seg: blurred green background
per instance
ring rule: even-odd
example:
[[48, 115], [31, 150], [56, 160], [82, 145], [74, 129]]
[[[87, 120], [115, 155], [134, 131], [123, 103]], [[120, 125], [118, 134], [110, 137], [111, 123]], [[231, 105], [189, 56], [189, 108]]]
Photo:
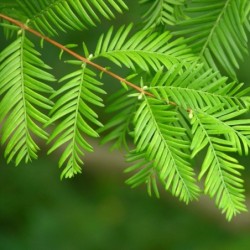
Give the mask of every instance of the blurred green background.
[[[125, 166], [121, 152], [109, 152], [106, 146], [99, 146], [97, 141], [93, 141], [95, 153], [86, 155], [86, 160], [82, 175], [78, 175], [74, 179], [59, 181], [60, 171], [57, 167], [57, 162], [60, 152], [48, 157], [46, 153], [46, 147], [42, 148], [40, 159], [29, 164], [20, 166], [16, 168], [11, 164], [6, 167], [1, 148], [0, 183], [0, 250], [24, 250], [28, 249], [45, 250], [50, 249], [57, 250], [97, 249], [143, 249], [204, 250], [208, 249], [219, 250], [242, 250], [250, 248], [250, 214], [246, 213], [238, 216], [229, 224], [215, 207], [213, 201], [206, 197], [201, 197], [200, 201], [191, 204], [187, 206], [181, 203], [166, 192], [161, 192], [161, 199], [149, 198], [144, 188], [132, 190], [123, 183], [128, 176], [122, 173]], [[70, 33], [58, 39], [64, 44], [75, 42], [81, 43], [84, 39], [90, 48], [94, 48], [97, 37], [108, 29], [110, 23], [105, 21], [101, 28], [77, 33]], [[46, 62], [51, 65], [57, 70], [55, 74], [60, 77], [70, 68], [58, 61], [58, 52], [51, 46], [46, 44], [43, 52]], [[142, 11], [134, 1], [127, 1], [132, 10], [118, 18], [114, 24], [118, 26], [131, 20], [136, 21], [139, 17]], [[246, 167], [243, 175], [246, 187], [248, 208], [250, 208], [249, 199], [250, 188], [249, 181], [250, 174], [248, 157], [240, 160]], [[241, 80], [250, 86], [250, 77], [249, 72], [250, 56], [241, 66], [239, 73]], [[112, 91], [120, 85], [105, 77], [107, 90]], [[195, 164], [199, 167], [199, 161]], [[5, 46], [2, 42], [0, 46]]]

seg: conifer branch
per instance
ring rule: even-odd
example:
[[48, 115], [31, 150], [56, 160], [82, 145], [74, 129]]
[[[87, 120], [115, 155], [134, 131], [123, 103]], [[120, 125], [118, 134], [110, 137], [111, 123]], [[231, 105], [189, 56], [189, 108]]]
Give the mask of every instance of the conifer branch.
[[[78, 54], [72, 50], [63, 45], [56, 41], [29, 27], [25, 24], [8, 16], [4, 15], [0, 13], [0, 17], [12, 23], [42, 39], [48, 42], [63, 51], [71, 55], [77, 59], [91, 66], [121, 82], [122, 82], [139, 92], [148, 96], [154, 97], [155, 96], [151, 93], [127, 80], [126, 79], [121, 77], [113, 72], [102, 66], [93, 62], [90, 60]], [[177, 106], [176, 102], [168, 101], [167, 103], [174, 106]], [[187, 108], [186, 112], [190, 113], [192, 110], [189, 108]]]
[[23, 29], [48, 42], [61, 50], [66, 52], [74, 57], [79, 60], [87, 64], [92, 66], [102, 72], [133, 88], [139, 92], [149, 96], [153, 96], [154, 95], [146, 91], [138, 86], [123, 78], [102, 66], [93, 62], [85, 57], [81, 56], [72, 50], [64, 46], [58, 42], [48, 37], [33, 29], [29, 27], [25, 24], [21, 22], [10, 17], [0, 13], [0, 17], [18, 26]]
[[[123, 0], [95, 1], [83, 0], [79, 1], [69, 0], [59, 1], [45, 0], [33, 1], [18, 1], [19, 7], [6, 9], [0, 7], [0, 20], [7, 40], [17, 32], [17, 38], [0, 52], [0, 123], [3, 123], [1, 143], [6, 145], [5, 156], [8, 162], [15, 160], [17, 166], [23, 159], [27, 161], [37, 158], [38, 145], [33, 138], [40, 137], [51, 145], [48, 154], [63, 146], [63, 151], [58, 162], [59, 167], [65, 167], [60, 177], [69, 178], [82, 171], [85, 152], [92, 152], [93, 148], [88, 142], [88, 137], [98, 138], [100, 133], [105, 132], [102, 142], [114, 142], [114, 148], [126, 147], [129, 152], [127, 159], [132, 165], [124, 171], [133, 175], [125, 182], [133, 187], [143, 184], [147, 186], [149, 195], [153, 192], [159, 198], [158, 183], [186, 203], [199, 197], [201, 190], [197, 182], [205, 175], [204, 192], [215, 198], [215, 203], [229, 221], [237, 213], [246, 211], [243, 180], [240, 176], [243, 168], [230, 154], [235, 153], [248, 155], [250, 150], [250, 120], [241, 116], [249, 112], [250, 102], [250, 88], [236, 81], [228, 82], [228, 77], [222, 77], [217, 66], [221, 66], [228, 76], [237, 79], [235, 69], [239, 66], [238, 62], [247, 52], [247, 31], [250, 31], [249, 7], [248, 0], [224, 0], [214, 5], [214, 0], [196, 0], [193, 5], [184, 0], [156, 0], [147, 12], [141, 29], [133, 31], [133, 23], [121, 25], [117, 30], [112, 26], [96, 40], [96, 46], [91, 55], [84, 43], [82, 54], [77, 53], [68, 45], [63, 45], [52, 38], [58, 31], [81, 30], [85, 28], [85, 24], [92, 26], [99, 20], [99, 15], [109, 19], [114, 16], [109, 6], [120, 13], [126, 5]], [[39, 52], [28, 38], [27, 34], [47, 42], [76, 59], [66, 61], [77, 67], [57, 81], [63, 85], [55, 91], [48, 83], [56, 80], [49, 72], [50, 67], [44, 63]], [[97, 72], [104, 73], [117, 80], [125, 87], [113, 93], [104, 105], [101, 95], [106, 94]], [[95, 63], [97, 58], [105, 58], [107, 67], [110, 64], [131, 70], [128, 77]], [[205, 149], [207, 152], [196, 180], [191, 160]], [[95, 109], [105, 107], [110, 118], [104, 126]], [[161, 24], [168, 25], [176, 24], [173, 31], [161, 30]], [[44, 128], [50, 125], [54, 128], [49, 135]], [[143, 0], [139, 3], [148, 3], [153, 1]], [[130, 148], [131, 142], [132, 136], [134, 149]], [[182, 36], [174, 39], [174, 34]], [[84, 14], [84, 8], [90, 16]], [[189, 16], [190, 11], [196, 13]]]

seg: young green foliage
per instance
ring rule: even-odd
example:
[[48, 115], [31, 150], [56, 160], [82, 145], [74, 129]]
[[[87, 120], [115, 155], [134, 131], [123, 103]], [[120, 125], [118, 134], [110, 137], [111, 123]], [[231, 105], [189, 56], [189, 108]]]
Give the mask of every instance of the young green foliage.
[[109, 98], [108, 102], [109, 106], [105, 109], [106, 113], [111, 115], [112, 119], [106, 123], [103, 127], [97, 131], [101, 133], [108, 132], [108, 134], [102, 138], [101, 143], [104, 144], [110, 142], [114, 142], [111, 149], [118, 149], [124, 147], [129, 150], [128, 141], [128, 137], [131, 131], [130, 131], [134, 113], [137, 107], [137, 100], [134, 98], [128, 98], [128, 94], [132, 92], [122, 89], [116, 93]]
[[125, 66], [134, 71], [138, 71], [138, 67], [145, 72], [150, 72], [150, 70], [156, 71], [163, 65], [168, 68], [172, 66], [173, 64], [182, 62], [188, 65], [190, 61], [192, 61], [196, 58], [190, 53], [190, 49], [187, 46], [183, 44], [183, 39], [181, 38], [171, 41], [172, 36], [168, 30], [160, 34], [159, 32], [153, 32], [152, 29], [142, 30], [138, 31], [129, 38], [133, 25], [129, 24], [127, 27], [121, 26], [117, 32], [113, 36], [113, 27], [110, 28], [106, 35], [101, 35], [98, 41], [94, 55], [94, 58], [104, 57], [120, 67]]
[[185, 2], [185, 0], [140, 0], [139, 2], [140, 4], [144, 4], [148, 7], [149, 5], [149, 7], [144, 14], [142, 18], [144, 19], [142, 23], [146, 23], [144, 28], [146, 29], [150, 27], [156, 27], [160, 25], [174, 25], [183, 14], [182, 11], [182, 6]]
[[51, 94], [54, 90], [44, 83], [55, 81], [54, 77], [46, 71], [51, 68], [45, 64], [40, 58], [40, 54], [34, 49], [34, 45], [26, 36], [25, 32], [21, 32], [18, 36], [16, 40], [3, 50], [0, 54], [0, 93], [2, 97], [0, 105], [0, 123], [4, 122], [2, 133], [1, 143], [6, 144], [5, 155], [9, 163], [13, 158], [17, 166], [23, 158], [26, 162], [37, 158], [37, 152], [39, 148], [37, 144], [33, 139], [37, 136], [45, 140], [48, 138], [48, 133], [42, 129], [43, 125], [47, 122], [49, 118], [46, 111], [51, 109], [53, 104], [44, 94]]
[[243, 60], [244, 55], [248, 54], [248, 45], [247, 31], [250, 31], [249, 14], [249, 1], [243, 0], [224, 0], [220, 1], [210, 0], [202, 1], [204, 0], [195, 0], [188, 4], [184, 11], [188, 17], [178, 23], [177, 29], [173, 32], [174, 34], [187, 37], [186, 41], [195, 53], [201, 58], [202, 62], [205, 62], [207, 66], [217, 70], [221, 67], [225, 70], [228, 75], [234, 79], [237, 79], [236, 71], [239, 67], [239, 60]]
[[56, 101], [54, 106], [50, 113], [51, 114], [51, 118], [46, 125], [48, 125], [57, 121], [60, 121], [55, 127], [48, 140], [48, 144], [56, 138], [48, 153], [52, 152], [63, 145], [67, 144], [66, 148], [62, 154], [59, 161], [59, 167], [61, 167], [65, 162], [66, 166], [62, 173], [61, 177], [71, 178], [76, 174], [81, 172], [81, 166], [83, 162], [81, 158], [84, 154], [84, 150], [92, 152], [92, 148], [83, 136], [83, 134], [93, 137], [98, 137], [98, 134], [88, 123], [94, 124], [98, 126], [103, 126], [98, 120], [98, 116], [89, 105], [92, 105], [103, 107], [102, 99], [97, 95], [106, 93], [101, 87], [102, 83], [95, 79], [96, 75], [93, 71], [87, 68], [86, 63], [85, 65], [78, 61], [72, 63], [79, 64], [79, 69], [63, 77], [58, 81], [65, 82], [63, 86], [50, 97], [53, 99], [59, 96], [61, 97]]
[[[126, 159], [130, 166], [124, 170], [131, 175], [125, 182], [132, 187], [146, 185], [149, 195], [160, 196], [160, 185], [186, 203], [198, 199], [201, 192], [208, 194], [230, 221], [235, 214], [248, 210], [245, 204], [244, 185], [240, 171], [245, 168], [237, 162], [236, 155], [248, 155], [250, 144], [250, 120], [244, 117], [249, 113], [249, 89], [237, 81], [237, 70], [239, 63], [248, 52], [248, 41], [247, 36], [250, 29], [250, 2], [246, 0], [153, 0], [139, 0], [139, 3], [149, 7], [143, 16], [141, 21], [135, 24], [126, 23], [117, 28], [112, 26], [98, 38], [92, 55], [86, 41], [82, 41], [85, 58], [73, 51], [75, 44], [65, 46], [49, 38], [58, 35], [61, 40], [62, 31], [89, 29], [94, 26], [101, 25], [101, 18], [111, 20], [128, 9], [126, 0], [23, 0], [13, 0], [0, 2], [0, 23], [6, 40], [12, 38], [8, 46], [0, 52], [0, 121], [3, 125], [1, 141], [5, 148], [4, 155], [8, 162], [14, 161], [17, 166], [23, 159], [27, 162], [36, 158], [38, 150], [37, 137], [44, 139], [49, 145], [48, 154], [60, 148], [59, 166], [64, 168], [60, 177], [69, 178], [82, 171], [85, 151], [94, 151], [89, 142], [89, 137], [99, 137], [99, 133], [103, 133], [102, 143], [113, 142], [113, 148], [125, 147], [127, 151]], [[61, 49], [60, 58], [66, 52], [78, 59], [67, 61], [75, 67], [71, 72], [63, 75], [59, 81], [61, 86], [57, 91], [53, 90], [51, 83], [55, 80], [34, 44], [36, 40], [32, 37], [28, 37], [28, 31]], [[100, 77], [105, 73], [119, 81], [122, 90], [113, 93], [105, 104], [107, 113], [110, 118], [103, 127], [95, 108], [102, 108], [104, 104], [101, 96], [105, 93]], [[200, 166], [193, 167], [193, 163], [201, 151], [206, 156]], [[127, 77], [123, 77], [115, 73], [117, 66], [126, 70]], [[204, 188], [197, 182], [204, 178]], [[104, 66], [95, 63], [101, 58]], [[50, 133], [43, 128], [48, 126], [52, 129]]]
[[203, 162], [199, 176], [199, 179], [203, 177], [207, 172], [205, 183], [205, 193], [208, 193], [212, 197], [216, 196], [216, 203], [223, 213], [226, 213], [227, 219], [231, 220], [232, 216], [242, 211], [246, 211], [246, 207], [244, 203], [245, 199], [244, 194], [243, 181], [240, 177], [240, 170], [244, 169], [244, 167], [238, 164], [237, 160], [228, 153], [233, 152], [237, 152], [242, 153], [243, 150], [248, 155], [248, 147], [250, 146], [249, 131], [250, 120], [245, 120], [231, 121], [232, 118], [236, 118], [242, 113], [246, 112], [246, 109], [239, 112], [236, 108], [232, 108], [225, 110], [221, 110], [220, 108], [216, 107], [217, 108], [201, 110], [193, 113], [192, 124], [192, 132], [194, 136], [191, 147], [193, 150], [193, 156], [199, 152], [202, 149], [207, 146], [207, 153]]
[[48, 34], [51, 36], [58, 35], [58, 31], [68, 32], [66, 30], [79, 30], [86, 29], [90, 26], [96, 26], [96, 23], [101, 21], [99, 15], [107, 19], [115, 18], [114, 12], [122, 13], [124, 9], [127, 9], [127, 7], [123, 0], [111, 0], [107, 1], [99, 0], [91, 1], [93, 0], [77, 0], [79, 1], [71, 0], [41, 0], [37, 1], [23, 0], [16, 0], [17, 4], [15, 10], [22, 11], [22, 18], [28, 21], [31, 26], [36, 28], [40, 32]]
[[[154, 94], [154, 98], [145, 96], [144, 100], [135, 113], [135, 129], [133, 135], [136, 148], [133, 154], [140, 153], [137, 157], [152, 163], [144, 168], [138, 163], [129, 168], [127, 172], [137, 171], [127, 182], [134, 187], [144, 182], [148, 184], [152, 174], [158, 173], [158, 178], [167, 190], [173, 184], [172, 193], [186, 202], [198, 197], [199, 191], [190, 166], [192, 158], [205, 148], [208, 150], [199, 175], [199, 180], [208, 170], [208, 175], [205, 182], [205, 192], [212, 197], [216, 196], [216, 203], [229, 220], [237, 213], [246, 210], [242, 179], [238, 177], [240, 174], [237, 169], [244, 169], [238, 163], [236, 159], [230, 156], [230, 152], [236, 152], [247, 155], [250, 147], [250, 120], [237, 118], [248, 112], [248, 99], [244, 96], [250, 89], [240, 91], [241, 85], [236, 86], [234, 82], [227, 85], [225, 77], [218, 80], [214, 78], [215, 74], [210, 70], [204, 72], [202, 65], [193, 65], [186, 69], [181, 64], [175, 65], [166, 72], [162, 69], [156, 73], [146, 90]], [[182, 123], [177, 123], [184, 112], [189, 113], [190, 125], [183, 127]], [[177, 172], [183, 182], [178, 185]], [[178, 109], [182, 109], [184, 111], [177, 116]], [[191, 131], [191, 136], [185, 133], [189, 130]]]
[[150, 97], [144, 96], [143, 100], [136, 112], [134, 120], [135, 125], [134, 132], [134, 140], [137, 152], [145, 152], [146, 159], [153, 162], [153, 166], [158, 174], [161, 181], [167, 191], [171, 186], [171, 191], [173, 195], [177, 196], [186, 203], [198, 197], [199, 190], [194, 177], [194, 172], [190, 164], [190, 145], [188, 140], [186, 140], [186, 136], [185, 129], [180, 127], [175, 126], [174, 122], [176, 122], [178, 118], [176, 110], [171, 105], [167, 105], [165, 101], [155, 99]]

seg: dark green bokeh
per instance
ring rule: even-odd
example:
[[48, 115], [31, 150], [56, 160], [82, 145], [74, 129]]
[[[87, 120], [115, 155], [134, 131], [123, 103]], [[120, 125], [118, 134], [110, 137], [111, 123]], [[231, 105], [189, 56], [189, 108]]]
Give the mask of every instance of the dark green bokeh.
[[99, 166], [91, 166], [87, 164], [83, 174], [71, 180], [59, 181], [59, 172], [56, 167], [56, 161], [47, 157], [34, 163], [16, 168], [2, 165], [0, 179], [0, 249], [37, 249], [62, 249], [141, 249], [221, 249], [247, 249], [250, 243], [249, 232], [249, 224], [242, 223], [241, 216], [229, 224], [212, 206], [212, 202], [205, 201], [211, 209], [203, 207], [200, 202], [196, 202], [189, 206], [185, 206], [167, 194], [162, 196], [160, 200], [149, 198], [143, 190], [131, 190], [123, 184], [123, 178], [116, 169], [113, 173], [104, 170]]
[[[113, 161], [116, 152], [112, 152], [105, 160], [98, 152], [89, 156], [82, 174], [71, 180], [59, 181], [60, 171], [57, 167], [58, 154], [54, 157], [41, 156], [41, 158], [33, 163], [15, 168], [12, 164], [5, 166], [5, 160], [1, 158], [0, 173], [0, 249], [13, 250], [24, 250], [29, 249], [44, 250], [51, 249], [55, 250], [100, 249], [143, 249], [204, 250], [208, 249], [219, 250], [240, 250], [249, 249], [250, 243], [250, 214], [242, 214], [229, 223], [225, 219], [214, 206], [213, 202], [206, 198], [187, 206], [163, 191], [160, 200], [148, 197], [144, 189], [132, 190], [123, 183], [127, 176], [122, 174], [122, 167]], [[108, 29], [110, 22], [105, 22], [101, 29], [96, 29], [75, 34], [69, 34], [62, 43], [80, 42], [84, 39], [90, 47], [94, 48], [97, 37]], [[45, 45], [47, 57], [45, 61], [57, 69], [56, 75], [60, 78], [68, 66], [58, 65], [58, 53], [51, 45]], [[139, 18], [140, 12], [138, 8], [133, 7], [129, 13], [117, 19], [116, 26]], [[250, 85], [249, 65], [250, 57], [241, 65], [240, 79]], [[248, 194], [250, 189], [249, 180], [250, 172], [248, 168], [249, 158], [244, 158], [246, 169], [243, 174], [245, 180]], [[114, 89], [116, 85], [108, 78], [107, 90]]]

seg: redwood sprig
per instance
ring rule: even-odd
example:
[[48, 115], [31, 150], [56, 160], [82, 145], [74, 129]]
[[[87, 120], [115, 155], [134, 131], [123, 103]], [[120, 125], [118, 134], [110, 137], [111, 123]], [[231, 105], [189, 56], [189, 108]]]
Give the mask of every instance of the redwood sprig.
[[44, 40], [58, 48], [63, 51], [69, 54], [79, 60], [89, 65], [106, 74], [119, 81], [120, 82], [122, 82], [131, 87], [137, 91], [143, 94], [154, 97], [152, 96], [154, 95], [146, 91], [142, 88], [123, 78], [113, 72], [102, 66], [93, 62], [90, 60], [78, 54], [72, 50], [63, 45], [56, 41], [29, 27], [25, 24], [17, 20], [5, 15], [0, 13], [0, 17], [21, 28], [22, 29], [27, 31]]

